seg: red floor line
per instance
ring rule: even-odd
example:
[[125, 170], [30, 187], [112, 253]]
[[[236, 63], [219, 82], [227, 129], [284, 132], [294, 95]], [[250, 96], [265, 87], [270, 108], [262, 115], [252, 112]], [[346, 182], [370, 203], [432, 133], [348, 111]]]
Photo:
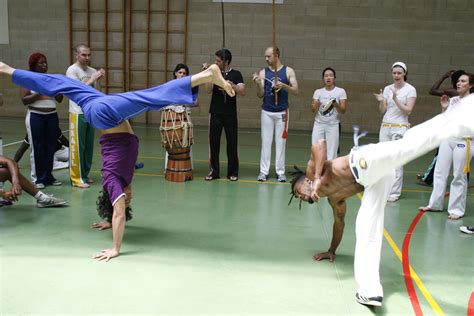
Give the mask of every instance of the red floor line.
[[468, 306], [467, 316], [474, 316], [474, 290], [471, 294], [469, 301]]
[[410, 269], [409, 254], [409, 250], [410, 240], [413, 232], [417, 224], [425, 212], [426, 211], [420, 211], [416, 217], [413, 220], [406, 234], [403, 242], [402, 251], [402, 264], [405, 282], [408, 294], [413, 308], [415, 313], [415, 315], [419, 316], [423, 315], [419, 301], [414, 287]]
[[[448, 197], [450, 194], [450, 192], [445, 192], [445, 197]], [[468, 186], [468, 189], [474, 188], [474, 184], [473, 186]]]

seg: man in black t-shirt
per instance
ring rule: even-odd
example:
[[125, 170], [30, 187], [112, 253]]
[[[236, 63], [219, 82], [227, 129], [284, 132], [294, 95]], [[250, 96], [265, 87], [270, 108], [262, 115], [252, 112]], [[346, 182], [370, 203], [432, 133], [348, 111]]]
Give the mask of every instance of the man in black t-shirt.
[[[239, 71], [231, 68], [232, 54], [228, 49], [220, 49], [215, 54], [215, 63], [221, 69], [223, 77], [232, 85], [236, 95], [230, 98], [222, 89], [215, 85], [208, 84], [204, 87], [209, 94], [212, 90], [211, 102], [209, 111], [210, 115], [209, 137], [210, 159], [210, 172], [205, 178], [206, 182], [220, 178], [219, 159], [221, 134], [223, 128], [225, 131], [227, 146], [228, 165], [227, 178], [231, 181], [238, 181], [239, 163], [237, 149], [238, 137], [237, 133], [238, 125], [236, 103], [236, 96], [239, 95], [245, 95], [245, 86], [242, 75]], [[207, 69], [210, 65], [204, 64], [202, 69]]]

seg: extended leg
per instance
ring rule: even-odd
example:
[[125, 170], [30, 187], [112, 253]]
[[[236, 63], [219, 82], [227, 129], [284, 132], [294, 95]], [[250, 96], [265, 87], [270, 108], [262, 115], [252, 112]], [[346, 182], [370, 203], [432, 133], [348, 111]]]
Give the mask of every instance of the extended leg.
[[356, 221], [356, 246], [354, 258], [354, 269], [356, 282], [358, 283], [358, 295], [368, 299], [372, 299], [372, 303], [365, 303], [358, 300], [361, 304], [374, 305], [381, 304], [383, 293], [379, 272], [381, 251], [383, 238], [384, 220], [384, 210], [386, 202], [394, 176], [393, 172], [372, 185], [365, 186], [363, 197]]
[[67, 77], [63, 75], [45, 74], [27, 71], [13, 68], [1, 62], [0, 63], [0, 73], [3, 73], [12, 76], [12, 82], [17, 85], [33, 90], [42, 95], [53, 97], [60, 94], [66, 95], [68, 98], [81, 105], [105, 94], [79, 81]]
[[218, 66], [214, 64], [207, 69], [191, 77], [191, 86], [194, 87], [207, 83], [212, 83], [224, 89], [229, 96], [234, 97], [235, 93], [231, 85], [226, 81], [224, 79]]

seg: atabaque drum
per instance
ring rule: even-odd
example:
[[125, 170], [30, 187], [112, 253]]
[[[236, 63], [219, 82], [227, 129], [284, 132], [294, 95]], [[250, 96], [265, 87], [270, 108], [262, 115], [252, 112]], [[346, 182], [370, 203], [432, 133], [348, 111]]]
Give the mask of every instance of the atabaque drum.
[[188, 109], [184, 106], [180, 105], [171, 105], [162, 110], [161, 117], [160, 134], [161, 132], [161, 143], [168, 153], [168, 160], [165, 173], [165, 179], [169, 181], [178, 182], [188, 181], [193, 179], [192, 166], [190, 152], [193, 141], [193, 125], [191, 121]]

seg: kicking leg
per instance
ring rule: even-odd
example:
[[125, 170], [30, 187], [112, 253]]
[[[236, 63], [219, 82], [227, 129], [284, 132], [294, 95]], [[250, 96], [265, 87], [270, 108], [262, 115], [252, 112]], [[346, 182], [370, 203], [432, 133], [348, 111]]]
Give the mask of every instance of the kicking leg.
[[82, 107], [87, 103], [99, 97], [106, 96], [103, 93], [77, 80], [72, 79], [63, 75], [45, 74], [22, 70], [13, 68], [0, 61], [0, 73], [3, 73], [12, 76], [12, 82], [17, 85], [28, 89], [33, 90], [42, 95], [53, 97], [60, 94], [64, 95], [75, 102]]
[[191, 86], [194, 87], [207, 83], [212, 83], [224, 89], [228, 95], [232, 97], [235, 96], [235, 92], [232, 87], [232, 86], [229, 82], [225, 81], [218, 66], [214, 64], [207, 69], [191, 77]]
[[0, 62], [0, 73], [3, 73], [11, 76], [13, 73], [15, 69], [6, 64], [2, 62]]

